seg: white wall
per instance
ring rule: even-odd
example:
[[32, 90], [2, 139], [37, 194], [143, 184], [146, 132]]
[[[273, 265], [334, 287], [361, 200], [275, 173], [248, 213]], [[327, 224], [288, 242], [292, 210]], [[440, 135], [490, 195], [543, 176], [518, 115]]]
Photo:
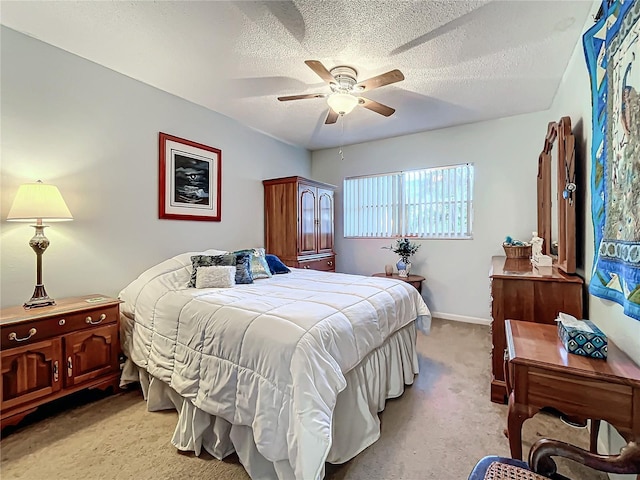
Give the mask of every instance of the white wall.
[[[44, 281], [49, 295], [55, 298], [94, 293], [114, 295], [147, 268], [177, 253], [211, 248], [230, 249], [263, 245], [263, 196], [262, 179], [282, 176], [310, 174], [310, 155], [307, 150], [290, 146], [247, 128], [228, 118], [9, 29], [1, 27], [2, 130], [0, 295], [2, 307], [24, 303], [31, 296], [35, 282], [35, 255], [27, 244], [34, 231], [27, 223], [5, 222], [6, 216], [19, 185], [39, 179], [58, 186], [74, 217], [74, 222], [53, 223], [45, 232], [52, 243], [43, 258]], [[222, 152], [222, 222], [158, 220], [158, 135], [160, 131], [219, 148]], [[181, 75], [197, 75], [197, 72], [175, 72]]]
[[312, 178], [339, 186], [336, 196], [336, 232], [337, 268], [340, 272], [367, 274], [384, 271], [384, 265], [398, 260], [392, 252], [379, 249], [390, 244], [391, 240], [344, 239], [342, 223], [342, 182], [344, 177], [473, 162], [475, 166], [474, 216], [473, 240], [417, 240], [422, 246], [412, 260], [412, 271], [428, 278], [423, 285], [423, 295], [432, 312], [446, 318], [489, 321], [489, 272], [491, 255], [505, 255], [501, 245], [506, 235], [528, 241], [536, 228], [536, 194], [537, 160], [543, 145], [548, 122], [555, 118], [543, 112], [460, 126], [344, 147], [344, 160], [340, 159], [336, 148], [312, 152]]
[[[583, 273], [587, 284], [590, 282], [594, 259], [594, 227], [591, 215], [591, 198], [590, 179], [592, 168], [591, 148], [592, 144], [592, 116], [589, 77], [581, 41], [576, 46], [551, 109], [556, 118], [566, 115], [571, 116], [577, 138], [578, 154], [582, 171], [586, 173], [582, 178], [580, 187], [584, 193], [584, 200], [581, 205], [582, 209], [583, 227], [581, 234], [584, 247], [583, 253], [585, 269]], [[640, 322], [625, 315], [622, 308], [619, 304], [588, 295], [588, 317], [596, 323], [614, 343], [627, 353], [636, 363], [640, 364]], [[603, 424], [599, 441], [612, 453], [617, 453], [624, 443], [616, 431], [607, 424]], [[601, 4], [600, 0], [595, 0], [592, 10], [592, 15], [596, 14]], [[593, 22], [590, 15], [582, 31], [585, 31], [592, 26]], [[621, 479], [625, 478], [632, 479], [636, 476], [611, 475], [611, 478]]]
[[[591, 200], [590, 179], [592, 168], [591, 154], [592, 122], [591, 102], [589, 76], [581, 41], [576, 47], [552, 106], [551, 110], [556, 117], [567, 115], [571, 116], [573, 125], [577, 126], [573, 131], [579, 136], [577, 140], [583, 170], [586, 174], [582, 188], [585, 193], [585, 199], [581, 206], [583, 210], [582, 216], [587, 220], [583, 222], [584, 254], [585, 276], [587, 284], [591, 278], [594, 256], [594, 228], [591, 215]], [[632, 357], [640, 365], [640, 321], [624, 315], [621, 305], [589, 295], [589, 316], [612, 340]], [[593, 8], [593, 16], [597, 11], [601, 2], [595, 1]], [[585, 25], [583, 32], [594, 24], [590, 18]]]

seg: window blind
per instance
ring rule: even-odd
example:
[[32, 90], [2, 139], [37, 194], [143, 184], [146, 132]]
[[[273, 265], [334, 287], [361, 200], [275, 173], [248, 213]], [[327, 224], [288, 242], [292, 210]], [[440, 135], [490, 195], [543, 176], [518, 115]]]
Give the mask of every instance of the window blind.
[[369, 176], [349, 177], [344, 180], [344, 237], [396, 237], [400, 236], [430, 238], [472, 238], [473, 188], [473, 164], [449, 166]]

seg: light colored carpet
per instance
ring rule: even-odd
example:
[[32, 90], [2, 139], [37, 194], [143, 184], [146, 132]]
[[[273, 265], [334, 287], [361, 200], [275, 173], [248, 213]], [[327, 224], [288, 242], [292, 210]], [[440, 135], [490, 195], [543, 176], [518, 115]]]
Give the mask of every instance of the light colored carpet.
[[[430, 336], [418, 335], [420, 373], [401, 398], [388, 401], [385, 411], [381, 414], [382, 432], [380, 440], [345, 465], [327, 465], [327, 480], [409, 479], [466, 480], [477, 460], [488, 454], [509, 456], [508, 442], [503, 433], [506, 423], [507, 407], [489, 401], [490, 363], [490, 335], [488, 327], [445, 321], [435, 319]], [[179, 453], [170, 443], [177, 417], [175, 411], [148, 413], [141, 395], [137, 390], [103, 398], [82, 399], [80, 405], [55, 405], [36, 413], [36, 418], [5, 435], [0, 444], [2, 479], [178, 479], [201, 478], [221, 480], [245, 480], [249, 478], [235, 456], [225, 461], [218, 461], [205, 453], [200, 457]], [[541, 436], [560, 439], [584, 447], [588, 445], [588, 430], [569, 427], [552, 415], [539, 414], [524, 423], [523, 438], [525, 457], [531, 444]], [[562, 473], [577, 480], [600, 480], [608, 477], [567, 461], [559, 466]]]

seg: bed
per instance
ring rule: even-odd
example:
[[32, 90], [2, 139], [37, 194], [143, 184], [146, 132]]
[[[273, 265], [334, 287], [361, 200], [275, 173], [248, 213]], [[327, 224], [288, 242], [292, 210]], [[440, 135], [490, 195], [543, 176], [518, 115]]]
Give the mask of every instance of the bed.
[[[251, 478], [323, 479], [325, 463], [345, 463], [379, 438], [380, 426], [377, 413], [383, 410], [386, 399], [400, 396], [417, 374], [416, 329], [428, 330], [431, 314], [419, 293], [411, 285], [391, 279], [299, 269], [230, 288], [185, 288], [193, 270], [190, 253], [180, 254], [147, 270], [121, 291], [121, 344], [127, 358], [120, 385], [140, 381], [149, 411], [176, 408], [179, 419], [171, 442], [179, 449], [200, 453], [203, 448], [220, 460], [235, 451]], [[223, 252], [210, 250], [198, 254], [215, 255]]]

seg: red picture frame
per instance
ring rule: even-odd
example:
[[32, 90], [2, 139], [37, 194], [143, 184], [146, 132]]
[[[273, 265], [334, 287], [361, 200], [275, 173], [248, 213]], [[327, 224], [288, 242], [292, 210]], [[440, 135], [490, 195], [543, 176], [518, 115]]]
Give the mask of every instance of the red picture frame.
[[222, 153], [219, 149], [171, 135], [159, 132], [159, 219], [166, 219], [205, 221], [221, 221], [221, 211]]

